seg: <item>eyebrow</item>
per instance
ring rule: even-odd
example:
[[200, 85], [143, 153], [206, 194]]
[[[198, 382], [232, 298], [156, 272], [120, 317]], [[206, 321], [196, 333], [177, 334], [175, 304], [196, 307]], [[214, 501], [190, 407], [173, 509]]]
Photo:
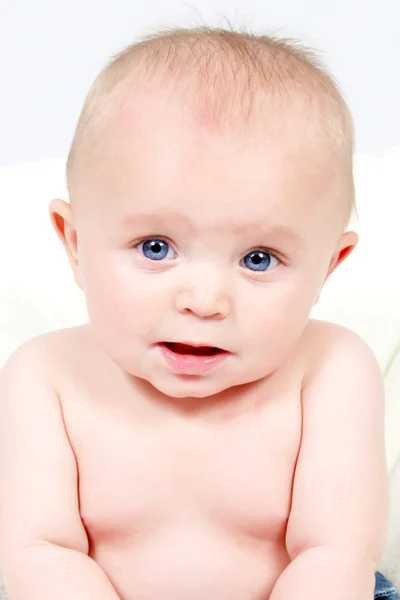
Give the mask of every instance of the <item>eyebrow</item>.
[[[293, 245], [301, 247], [305, 245], [305, 238], [296, 230], [290, 227], [282, 225], [270, 225], [258, 222], [253, 223], [239, 224], [233, 227], [234, 234], [239, 234], [245, 231], [257, 235], [270, 237], [279, 241], [283, 240]], [[196, 229], [188, 217], [179, 212], [171, 211], [162, 211], [155, 213], [142, 211], [135, 214], [127, 215], [121, 221], [122, 226], [132, 225], [147, 224], [153, 225], [156, 227], [162, 226], [169, 222], [175, 225], [182, 225], [191, 232], [195, 232]]]

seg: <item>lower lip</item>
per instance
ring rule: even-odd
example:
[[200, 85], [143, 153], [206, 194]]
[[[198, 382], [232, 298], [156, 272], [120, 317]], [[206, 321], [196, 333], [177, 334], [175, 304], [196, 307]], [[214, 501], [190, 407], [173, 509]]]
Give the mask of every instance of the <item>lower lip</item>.
[[164, 358], [169, 366], [178, 373], [188, 375], [194, 375], [201, 374], [210, 370], [225, 360], [229, 353], [227, 352], [220, 352], [217, 354], [210, 356], [203, 356], [191, 354], [181, 354], [173, 351], [163, 344], [157, 344]]

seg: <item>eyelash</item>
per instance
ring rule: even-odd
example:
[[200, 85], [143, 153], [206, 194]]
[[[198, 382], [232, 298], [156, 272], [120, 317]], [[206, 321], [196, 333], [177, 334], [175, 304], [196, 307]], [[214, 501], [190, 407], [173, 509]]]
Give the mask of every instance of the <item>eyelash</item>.
[[[173, 244], [165, 237], [161, 235], [150, 235], [142, 238], [137, 241], [132, 247], [137, 248], [141, 244], [145, 243], [147, 241], [157, 239], [167, 242], [173, 248]], [[279, 262], [279, 263], [283, 263], [283, 260], [280, 255], [271, 249], [261, 246], [257, 246], [251, 249], [245, 254], [243, 258], [253, 251], [260, 250], [270, 255], [275, 257]]]
[[138, 241], [134, 243], [133, 247], [136, 248], [141, 244], [142, 244], [148, 241], [156, 239], [159, 240], [166, 242], [169, 246], [173, 247], [173, 245], [169, 239], [163, 236], [159, 235], [151, 235], [142, 238], [138, 240]]

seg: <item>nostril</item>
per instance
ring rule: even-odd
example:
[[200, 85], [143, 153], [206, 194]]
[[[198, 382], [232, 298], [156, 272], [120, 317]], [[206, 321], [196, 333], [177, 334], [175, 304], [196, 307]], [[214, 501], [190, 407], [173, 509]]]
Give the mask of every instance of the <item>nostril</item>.
[[209, 294], [202, 291], [197, 293], [181, 292], [176, 296], [175, 302], [175, 306], [178, 311], [184, 314], [190, 314], [195, 315], [204, 319], [221, 319], [226, 317], [230, 312], [230, 303], [228, 298], [218, 293]]

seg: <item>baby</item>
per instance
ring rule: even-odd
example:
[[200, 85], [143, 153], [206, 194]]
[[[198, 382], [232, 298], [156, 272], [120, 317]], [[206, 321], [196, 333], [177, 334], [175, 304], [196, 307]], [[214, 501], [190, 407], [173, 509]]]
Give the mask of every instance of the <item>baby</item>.
[[[377, 361], [368, 345], [349, 329], [309, 317], [327, 278], [354, 250], [359, 236], [346, 230], [355, 204], [352, 171], [353, 137], [351, 115], [335, 83], [311, 53], [290, 42], [265, 36], [203, 27], [191, 30], [164, 30], [124, 49], [101, 71], [86, 99], [68, 158], [67, 180], [70, 203], [55, 198], [50, 205], [51, 221], [66, 250], [76, 284], [84, 293], [89, 319], [88, 324], [42, 335], [23, 344], [10, 358], [1, 373], [0, 446], [0, 561], [9, 600], [372, 600], [385, 543], [389, 497], [384, 442], [384, 387]], [[397, 597], [388, 583], [379, 597]]]

